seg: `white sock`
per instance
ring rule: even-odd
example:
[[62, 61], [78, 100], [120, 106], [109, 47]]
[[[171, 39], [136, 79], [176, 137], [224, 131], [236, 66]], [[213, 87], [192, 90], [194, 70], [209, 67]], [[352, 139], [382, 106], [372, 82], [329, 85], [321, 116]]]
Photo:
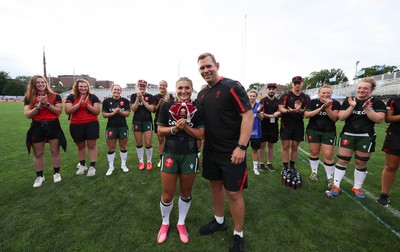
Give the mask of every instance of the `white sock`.
[[224, 223], [224, 216], [221, 217], [215, 216], [215, 218], [217, 222], [217, 223], [222, 224]]
[[160, 202], [160, 207], [162, 218], [162, 224], [165, 225], [169, 225], [169, 220], [170, 214], [172, 210], [173, 206], [173, 201], [172, 201], [169, 203], [164, 203], [161, 199]]
[[367, 175], [367, 171], [361, 171], [356, 168], [354, 171], [354, 188], [356, 189], [360, 189], [362, 186], [364, 182]]
[[[341, 168], [344, 168], [344, 170], [338, 169], [338, 168], [335, 168], [334, 173], [334, 185], [340, 188], [340, 186], [341, 180], [342, 180], [344, 176], [346, 171], [346, 167], [343, 167]], [[342, 166], [337, 165], [336, 163], [336, 166], [336, 167], [338, 166], [340, 167]]]
[[324, 167], [326, 172], [327, 178], [328, 179], [332, 179], [334, 176], [333, 177], [335, 169], [334, 163], [330, 164], [326, 164], [324, 161]]
[[239, 231], [234, 230], [234, 235], [239, 235], [242, 239], [243, 237], [243, 231], [237, 232]]
[[109, 162], [109, 167], [114, 167], [115, 152], [111, 153], [113, 154], [107, 154], [108, 164]]
[[150, 148], [146, 148], [146, 152], [147, 162], [152, 162], [152, 156], [153, 150], [151, 146]]
[[253, 161], [253, 169], [258, 169], [258, 161]]
[[185, 220], [191, 204], [191, 196], [188, 200], [188, 202], [185, 201], [184, 202], [180, 196], [178, 202], [179, 214], [178, 225], [183, 225], [185, 224]]
[[312, 172], [317, 174], [318, 173], [319, 159], [315, 160], [312, 160], [310, 157], [309, 161]]
[[126, 165], [127, 155], [127, 151], [125, 152], [120, 151], [121, 165], [122, 167], [122, 165]]
[[138, 148], [137, 146], [136, 148], [138, 157], [139, 161], [139, 162], [143, 162], [143, 153], [144, 155], [143, 151], [143, 147]]

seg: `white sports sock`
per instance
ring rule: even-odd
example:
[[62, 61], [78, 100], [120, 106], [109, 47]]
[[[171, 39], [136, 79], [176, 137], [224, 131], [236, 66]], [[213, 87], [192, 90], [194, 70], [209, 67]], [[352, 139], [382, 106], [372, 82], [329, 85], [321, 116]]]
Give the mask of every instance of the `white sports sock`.
[[126, 165], [127, 155], [127, 151], [125, 152], [121, 152], [120, 150], [121, 165]]
[[[345, 168], [347, 167], [342, 167], [345, 169], [343, 170], [336, 168], [335, 167], [334, 174], [334, 185], [340, 188], [340, 184], [342, 179], [343, 179], [344, 176], [346, 171]], [[338, 166], [337, 164], [336, 166]]]
[[355, 169], [354, 172], [354, 188], [356, 189], [360, 189], [362, 186], [364, 182], [367, 175], [367, 171], [360, 171], [357, 169]]
[[189, 202], [183, 201], [181, 197], [180, 196], [178, 202], [179, 214], [178, 225], [183, 225], [185, 224], [185, 220], [191, 204], [191, 198], [189, 198]]
[[172, 201], [169, 203], [164, 203], [161, 199], [160, 202], [160, 207], [162, 218], [162, 224], [165, 225], [169, 225], [169, 220], [170, 214], [172, 210], [173, 206], [173, 201]]
[[253, 169], [258, 169], [258, 161], [253, 161]]
[[113, 167], [114, 166], [115, 152], [111, 153], [113, 154], [107, 154], [108, 164], [109, 162], [109, 167]]
[[233, 232], [234, 235], [239, 235], [242, 239], [243, 237], [243, 231], [237, 232], [239, 231], [234, 230], [234, 234]]
[[143, 162], [143, 153], [144, 155], [143, 151], [143, 147], [138, 148], [137, 146], [136, 148], [138, 157], [139, 161], [139, 162]]
[[327, 178], [327, 179], [331, 179], [335, 176], [333, 176], [334, 174], [335, 168], [334, 164], [328, 164], [324, 163], [324, 167], [326, 172]]
[[317, 174], [318, 173], [319, 159], [315, 160], [313, 160], [309, 159], [309, 161], [312, 172]]
[[152, 162], [152, 157], [153, 149], [151, 146], [150, 148], [146, 148], [146, 152], [147, 162]]
[[221, 217], [215, 216], [215, 218], [217, 222], [217, 223], [222, 224], [224, 223], [224, 216]]

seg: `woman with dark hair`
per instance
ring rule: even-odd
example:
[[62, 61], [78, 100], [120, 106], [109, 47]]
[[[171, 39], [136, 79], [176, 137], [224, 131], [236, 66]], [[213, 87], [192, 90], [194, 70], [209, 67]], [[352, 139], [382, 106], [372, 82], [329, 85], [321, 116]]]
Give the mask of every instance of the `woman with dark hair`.
[[50, 146], [50, 149], [53, 162], [54, 171], [53, 175], [54, 183], [61, 182], [60, 169], [61, 163], [60, 144], [66, 151], [66, 140], [59, 122], [59, 117], [62, 111], [62, 103], [61, 96], [53, 92], [47, 81], [43, 76], [35, 75], [29, 81], [26, 91], [24, 102], [24, 113], [25, 117], [33, 120], [27, 134], [26, 142], [29, 154], [32, 146], [34, 155], [34, 167], [37, 177], [32, 187], [40, 187], [45, 180], [43, 172], [45, 164], [44, 157], [44, 153], [45, 143], [48, 142]]
[[[95, 167], [98, 155], [97, 140], [99, 137], [99, 128], [98, 115], [100, 112], [100, 102], [98, 97], [90, 92], [90, 86], [87, 80], [83, 79], [79, 79], [74, 82], [72, 93], [66, 98], [65, 109], [66, 114], [70, 115], [70, 130], [71, 136], [76, 144], [78, 149], [79, 168], [76, 174], [81, 176], [87, 169], [87, 176], [90, 177], [95, 175], [96, 171]], [[86, 148], [88, 149], [90, 164], [89, 171], [86, 164]]]
[[126, 121], [126, 119], [130, 114], [130, 104], [129, 100], [121, 96], [122, 92], [122, 89], [120, 85], [114, 84], [111, 88], [112, 97], [108, 98], [103, 101], [102, 113], [103, 117], [108, 119], [106, 129], [106, 138], [108, 149], [107, 156], [109, 167], [106, 173], [107, 176], [111, 175], [114, 170], [114, 166], [115, 152], [117, 141], [118, 140], [120, 151], [121, 164], [121, 168], [126, 174], [129, 170], [126, 165], [127, 155], [127, 145], [128, 141], [129, 131]]

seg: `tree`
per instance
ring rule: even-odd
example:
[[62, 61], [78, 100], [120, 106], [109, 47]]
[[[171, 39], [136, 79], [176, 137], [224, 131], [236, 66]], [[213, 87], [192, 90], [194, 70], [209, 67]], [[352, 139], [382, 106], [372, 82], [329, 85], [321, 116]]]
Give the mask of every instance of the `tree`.
[[249, 89], [248, 87], [247, 91], [253, 90], [257, 90], [257, 91], [259, 90], [267, 84], [260, 83], [256, 82], [258, 83], [254, 83], [250, 84]]
[[23, 85], [18, 81], [14, 79], [9, 79], [3, 89], [3, 93], [4, 95], [15, 96], [23, 96], [25, 93], [26, 85]]
[[345, 75], [342, 69], [336, 69], [334, 68], [330, 70], [326, 69], [321, 70], [317, 72], [312, 72], [309, 77], [305, 77], [303, 89], [314, 88], [321, 86], [326, 83], [327, 84], [334, 85], [342, 82], [346, 82], [349, 80], [348, 79]]
[[356, 76], [358, 77], [356, 78], [361, 78], [378, 75], [387, 73], [391, 73], [397, 71], [399, 71], [398, 70], [397, 66], [389, 66], [381, 65], [383, 66], [378, 65], [374, 65], [374, 66], [363, 68], [359, 71], [361, 71], [365, 70], [364, 74]]
[[0, 72], [0, 95], [4, 95], [3, 91], [4, 87], [7, 83], [10, 78], [10, 77], [7, 72], [1, 71]]

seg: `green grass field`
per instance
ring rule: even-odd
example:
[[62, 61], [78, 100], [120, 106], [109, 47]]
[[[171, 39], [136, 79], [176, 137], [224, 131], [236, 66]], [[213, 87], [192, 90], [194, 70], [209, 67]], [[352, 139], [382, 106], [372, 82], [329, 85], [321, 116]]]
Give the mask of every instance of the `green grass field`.
[[[51, 158], [47, 147], [46, 156], [45, 183], [39, 188], [32, 188], [36, 176], [33, 169], [32, 154], [28, 156], [25, 145], [25, 135], [30, 123], [23, 115], [23, 103], [0, 103], [1, 132], [0, 179], [0, 251], [227, 251], [232, 243], [233, 223], [226, 205], [225, 212], [229, 228], [227, 232], [220, 232], [204, 237], [198, 234], [199, 227], [211, 220], [213, 213], [209, 183], [198, 174], [193, 191], [193, 201], [186, 222], [192, 240], [186, 246], [180, 242], [175, 225], [177, 221], [177, 196], [171, 216], [171, 228], [166, 243], [158, 246], [156, 238], [161, 221], [159, 206], [161, 191], [160, 175], [157, 168], [147, 171], [139, 171], [133, 136], [130, 137], [128, 151], [128, 166], [131, 170], [126, 175], [118, 168], [111, 177], [104, 176], [108, 167], [106, 156], [107, 150], [103, 131], [107, 122], [101, 117], [101, 137], [98, 141], [99, 154], [96, 177], [75, 176], [77, 160], [76, 148], [70, 137], [67, 116], [63, 113], [60, 120], [68, 141], [68, 151], [62, 154], [62, 182], [54, 184], [52, 178]], [[320, 165], [319, 174], [320, 182], [312, 182], [307, 179], [310, 172], [306, 143], [301, 144], [297, 166], [303, 177], [303, 187], [298, 190], [292, 190], [282, 185], [280, 179], [280, 141], [275, 146], [275, 165], [279, 171], [275, 173], [266, 172], [257, 177], [249, 168], [249, 188], [243, 192], [246, 204], [245, 235], [245, 251], [397, 251], [400, 243], [400, 194], [399, 177], [391, 189], [392, 205], [387, 209], [375, 203], [375, 197], [380, 194], [381, 173], [385, 160], [384, 154], [381, 150], [387, 124], [376, 125], [378, 137], [377, 151], [369, 162], [368, 175], [363, 188], [369, 192], [366, 200], [358, 200], [351, 191], [352, 184], [342, 181], [342, 194], [333, 200], [327, 199], [324, 193], [326, 189], [324, 169]], [[153, 164], [158, 162], [155, 134], [153, 140], [154, 153]], [[345, 176], [352, 181], [354, 166], [350, 165]], [[115, 166], [119, 168], [119, 158], [117, 154]], [[252, 167], [248, 150], [248, 167]]]

